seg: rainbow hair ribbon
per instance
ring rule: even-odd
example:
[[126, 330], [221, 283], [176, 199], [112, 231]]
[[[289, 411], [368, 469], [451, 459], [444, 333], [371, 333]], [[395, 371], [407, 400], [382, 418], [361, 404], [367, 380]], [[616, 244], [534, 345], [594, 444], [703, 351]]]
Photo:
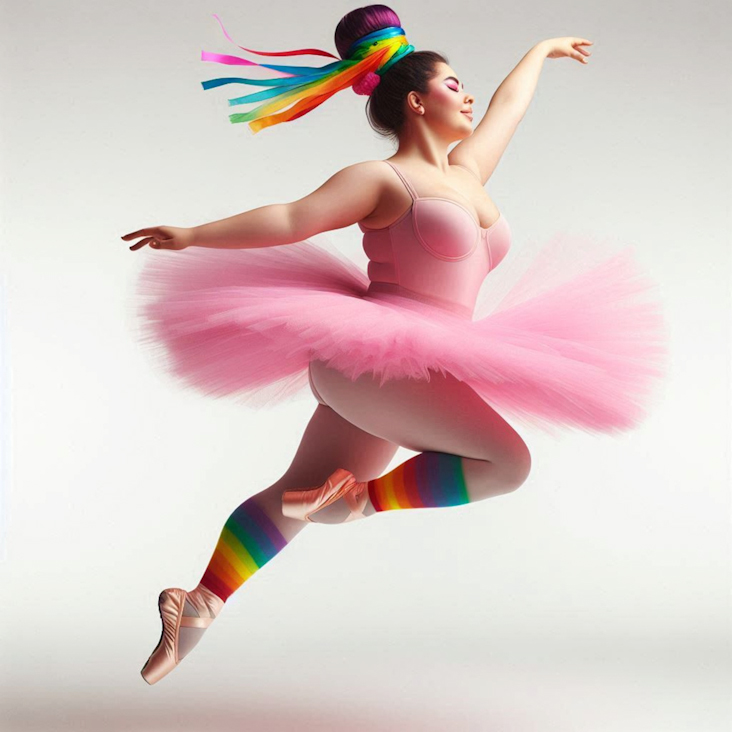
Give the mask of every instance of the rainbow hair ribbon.
[[[415, 50], [407, 41], [404, 31], [401, 27], [391, 26], [365, 35], [350, 47], [344, 59], [319, 49], [301, 49], [289, 51], [269, 52], [256, 51], [238, 46], [249, 53], [267, 56], [319, 55], [331, 57], [338, 60], [321, 67], [289, 66], [261, 64], [239, 57], [202, 51], [201, 60], [231, 65], [248, 65], [271, 69], [280, 74], [284, 78], [251, 79], [234, 77], [214, 79], [202, 82], [204, 90], [232, 83], [240, 83], [273, 88], [227, 100], [230, 106], [269, 100], [247, 112], [228, 115], [232, 123], [247, 122], [254, 133], [266, 127], [296, 119], [306, 114], [339, 91], [356, 83], [370, 72], [381, 75], [399, 59]], [[214, 14], [228, 40], [237, 45], [226, 31], [219, 17]], [[294, 105], [281, 112], [274, 113], [290, 105]]]

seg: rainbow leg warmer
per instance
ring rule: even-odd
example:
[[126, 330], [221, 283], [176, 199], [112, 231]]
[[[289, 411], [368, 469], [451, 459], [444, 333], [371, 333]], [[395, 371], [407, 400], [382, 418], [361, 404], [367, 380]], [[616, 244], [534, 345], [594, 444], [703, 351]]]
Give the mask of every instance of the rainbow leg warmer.
[[251, 497], [238, 507], [225, 523], [213, 555], [200, 583], [224, 601], [258, 570], [284, 548], [288, 542], [267, 514]]
[[424, 452], [403, 463], [387, 474], [368, 482], [369, 497], [376, 511], [417, 508], [447, 507], [471, 502], [466, 489], [461, 456], [437, 452]]

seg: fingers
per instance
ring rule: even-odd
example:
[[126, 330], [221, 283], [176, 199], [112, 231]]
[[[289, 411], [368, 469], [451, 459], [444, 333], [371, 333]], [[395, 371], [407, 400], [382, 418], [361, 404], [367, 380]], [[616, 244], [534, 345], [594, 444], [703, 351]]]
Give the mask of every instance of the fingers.
[[137, 250], [149, 243], [151, 247], [156, 248], [157, 242], [153, 237], [148, 237], [136, 243], [129, 247], [130, 250], [133, 251]]
[[126, 241], [142, 236], [147, 237], [128, 248], [132, 251], [138, 250], [146, 245], [156, 249], [170, 248], [174, 248], [172, 238], [163, 239], [164, 234], [161, 233], [160, 227], [154, 227], [141, 229], [137, 231], [129, 233], [120, 238]]
[[142, 236], [148, 236], [153, 234], [154, 230], [150, 228], [145, 228], [125, 235], [121, 237], [125, 241]]
[[170, 249], [175, 248], [172, 239], [159, 241], [153, 237], [147, 237], [128, 248], [132, 251], [138, 250], [148, 244], [151, 248], [158, 249]]
[[580, 46], [587, 45], [592, 45], [592, 42], [585, 39], [573, 39], [572, 44], [573, 50], [576, 52], [572, 54], [573, 58], [584, 63], [588, 63], [588, 57], [592, 55], [590, 52]]

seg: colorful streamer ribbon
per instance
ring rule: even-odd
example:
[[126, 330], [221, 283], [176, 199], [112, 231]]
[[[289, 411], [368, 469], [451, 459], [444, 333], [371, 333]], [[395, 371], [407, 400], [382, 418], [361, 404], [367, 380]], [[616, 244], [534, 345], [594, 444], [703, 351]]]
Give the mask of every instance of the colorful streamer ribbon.
[[373, 32], [356, 41], [343, 59], [323, 50], [310, 48], [287, 51], [263, 52], [238, 46], [226, 31], [219, 17], [214, 14], [226, 38], [244, 51], [263, 56], [326, 55], [337, 60], [322, 67], [292, 66], [261, 64], [240, 57], [202, 51], [201, 60], [230, 65], [257, 66], [270, 69], [282, 75], [282, 78], [254, 79], [234, 77], [219, 78], [201, 82], [204, 90], [232, 83], [239, 83], [272, 88], [228, 100], [230, 106], [264, 101], [264, 103], [247, 112], [228, 115], [232, 123], [247, 122], [254, 133], [266, 127], [296, 119], [308, 113], [339, 91], [356, 83], [370, 71], [381, 75], [399, 59], [416, 49], [408, 43], [402, 27], [394, 26]]

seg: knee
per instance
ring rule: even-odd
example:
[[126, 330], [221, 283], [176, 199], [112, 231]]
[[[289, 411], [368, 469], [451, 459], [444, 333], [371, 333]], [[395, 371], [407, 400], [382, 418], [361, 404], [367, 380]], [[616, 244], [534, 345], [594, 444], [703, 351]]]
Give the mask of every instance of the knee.
[[514, 491], [524, 484], [528, 478], [531, 470], [531, 455], [526, 445], [522, 443], [521, 446], [512, 451], [510, 459], [503, 463], [503, 470], [506, 489], [506, 493]]
[[505, 448], [500, 452], [500, 456], [485, 460], [477, 459], [469, 460], [464, 466], [464, 476], [470, 488], [469, 492], [472, 500], [478, 500], [512, 492], [524, 484], [528, 477], [531, 467], [531, 456], [526, 446], [518, 448]]

